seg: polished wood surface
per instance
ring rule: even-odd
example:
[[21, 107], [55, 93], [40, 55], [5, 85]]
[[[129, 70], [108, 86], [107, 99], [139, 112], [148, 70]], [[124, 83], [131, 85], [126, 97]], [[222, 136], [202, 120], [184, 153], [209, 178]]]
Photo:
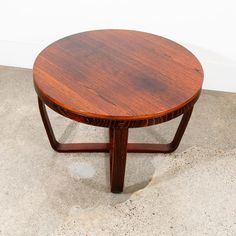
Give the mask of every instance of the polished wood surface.
[[65, 116], [84, 123], [106, 127], [139, 127], [164, 122], [184, 113], [188, 108], [194, 104], [200, 94], [203, 78], [203, 71], [201, 65], [193, 54], [183, 47], [170, 40], [154, 35], [137, 31], [119, 30], [98, 30], [73, 35], [57, 41], [52, 44], [40, 53], [35, 62], [33, 72], [35, 88], [40, 98], [50, 107]]
[[[203, 71], [201, 65], [193, 54], [178, 44], [162, 37], [142, 32], [123, 30], [97, 30], [73, 35], [57, 41], [52, 44], [40, 53], [35, 62], [33, 72], [35, 89], [38, 94], [38, 101], [40, 113], [52, 148], [58, 152], [110, 152], [110, 172], [111, 192], [118, 193], [123, 191], [127, 152], [156, 152], [166, 153], [173, 152], [178, 146], [184, 133], [191, 116], [194, 105], [200, 95], [203, 78]], [[62, 115], [80, 122], [96, 126], [109, 127], [109, 143], [59, 143], [56, 139], [47, 113], [45, 104]], [[163, 144], [128, 143], [128, 128], [142, 127], [162, 123], [184, 114], [172, 142]]]

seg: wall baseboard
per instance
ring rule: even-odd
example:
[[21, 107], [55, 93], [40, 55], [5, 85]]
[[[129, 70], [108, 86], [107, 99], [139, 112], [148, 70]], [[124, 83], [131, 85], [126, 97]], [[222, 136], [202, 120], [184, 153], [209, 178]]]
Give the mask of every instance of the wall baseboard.
[[1, 41], [0, 39], [0, 65], [13, 66], [15, 67], [32, 68], [35, 59], [38, 54], [44, 47], [43, 45], [36, 43], [30, 43], [10, 41]]

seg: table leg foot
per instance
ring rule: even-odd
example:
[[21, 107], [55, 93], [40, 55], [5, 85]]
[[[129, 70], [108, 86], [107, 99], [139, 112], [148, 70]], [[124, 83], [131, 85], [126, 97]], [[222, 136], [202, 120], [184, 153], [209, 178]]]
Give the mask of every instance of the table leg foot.
[[116, 193], [120, 193], [123, 191], [125, 172], [126, 163], [127, 149], [128, 133], [128, 129], [126, 128], [110, 128], [110, 142], [111, 146], [110, 153], [110, 174], [111, 192]]

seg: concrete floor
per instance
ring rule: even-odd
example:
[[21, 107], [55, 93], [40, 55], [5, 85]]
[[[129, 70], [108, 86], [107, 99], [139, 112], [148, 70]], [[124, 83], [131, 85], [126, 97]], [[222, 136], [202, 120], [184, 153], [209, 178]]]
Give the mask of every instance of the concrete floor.
[[[188, 127], [178, 150], [172, 154], [128, 154], [124, 194], [113, 194], [109, 192], [108, 154], [83, 153], [79, 154], [59, 154], [54, 152], [49, 145], [37, 107], [37, 98], [32, 85], [32, 74], [31, 70], [0, 66], [0, 132], [0, 235], [6, 236], [71, 235], [184, 235], [236, 235], [236, 94], [210, 91], [203, 91], [201, 98], [196, 105]], [[51, 111], [49, 112], [58, 140], [68, 142], [103, 141], [108, 139], [107, 129], [78, 124]], [[130, 130], [129, 141], [138, 142], [165, 142], [171, 140], [180, 119], [176, 119], [162, 125]]]

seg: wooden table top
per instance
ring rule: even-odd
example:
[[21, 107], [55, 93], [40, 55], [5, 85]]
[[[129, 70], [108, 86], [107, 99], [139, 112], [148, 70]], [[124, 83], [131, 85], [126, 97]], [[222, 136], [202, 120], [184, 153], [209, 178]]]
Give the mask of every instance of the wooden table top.
[[178, 44], [165, 38], [151, 34], [142, 32], [125, 30], [99, 30], [81, 33], [66, 37], [51, 44], [39, 54], [35, 62], [33, 70], [34, 82], [36, 90], [40, 97], [47, 103], [52, 104], [78, 116], [101, 118], [112, 120], [132, 120], [158, 117], [184, 108], [187, 104], [194, 103], [200, 93], [203, 80], [203, 70], [199, 62], [195, 56], [185, 48]]

